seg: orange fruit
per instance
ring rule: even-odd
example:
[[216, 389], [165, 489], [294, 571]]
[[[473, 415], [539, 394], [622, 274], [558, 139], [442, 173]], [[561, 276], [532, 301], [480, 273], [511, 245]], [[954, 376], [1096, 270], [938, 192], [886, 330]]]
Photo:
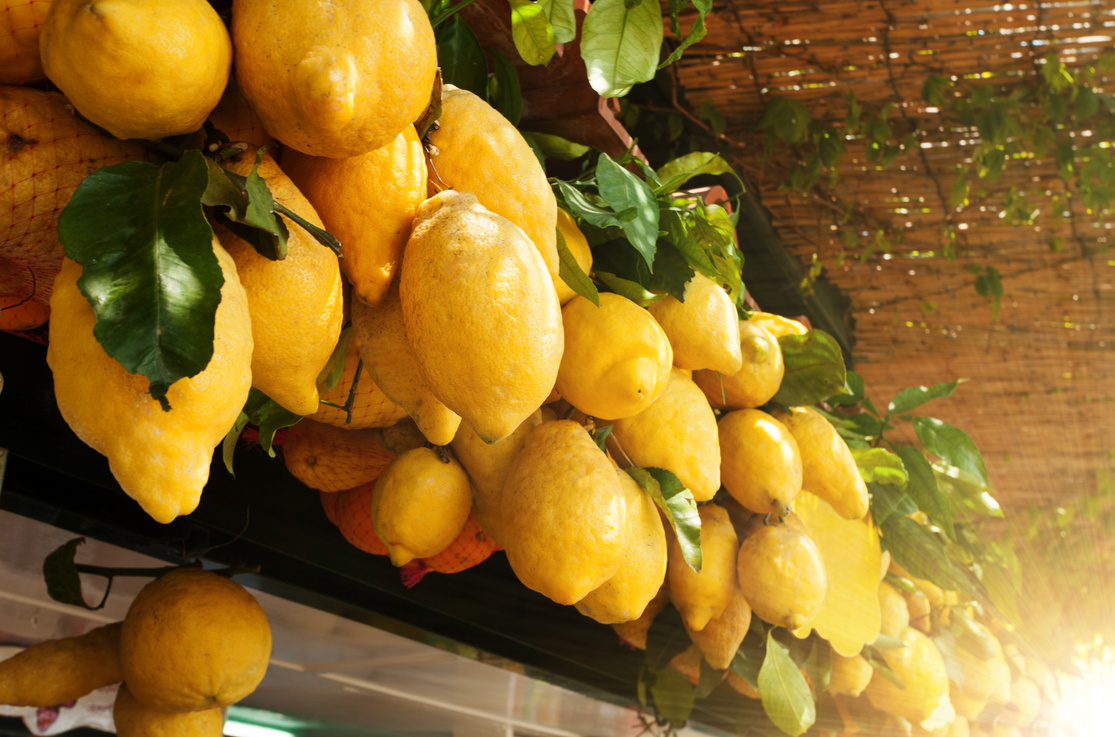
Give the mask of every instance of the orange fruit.
[[305, 419], [289, 428], [282, 449], [283, 460], [290, 473], [305, 485], [323, 492], [338, 492], [374, 481], [396, 455], [385, 447], [381, 428], [350, 430]]
[[337, 499], [334, 506], [337, 526], [347, 541], [362, 551], [375, 555], [388, 555], [389, 551], [386, 545], [381, 541], [374, 528], [371, 515], [371, 506], [375, 485], [375, 480], [352, 489], [337, 493]]

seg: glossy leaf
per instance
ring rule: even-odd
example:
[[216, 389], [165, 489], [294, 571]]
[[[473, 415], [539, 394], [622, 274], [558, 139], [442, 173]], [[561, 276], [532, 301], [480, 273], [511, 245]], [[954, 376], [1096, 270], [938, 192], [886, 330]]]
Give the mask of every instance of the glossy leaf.
[[816, 709], [811, 690], [803, 675], [791, 658], [786, 646], [774, 639], [773, 630], [767, 634], [766, 656], [759, 674], [759, 689], [763, 707], [771, 722], [786, 734], [796, 737], [806, 731], [816, 720]]
[[630, 242], [643, 256], [648, 266], [652, 265], [657, 247], [659, 215], [658, 205], [653, 192], [647, 184], [632, 173], [619, 165], [605, 153], [601, 153], [596, 168], [596, 178], [600, 196], [616, 213], [635, 208], [635, 217], [623, 225], [624, 232]]
[[784, 357], [785, 371], [783, 381], [773, 401], [784, 406], [807, 406], [812, 405], [843, 390], [846, 383], [846, 371], [840, 346], [832, 337], [820, 330], [810, 330], [804, 335], [788, 335], [777, 338]]
[[953, 382], [939, 383], [929, 387], [921, 386], [905, 389], [898, 393], [888, 406], [888, 414], [900, 414], [908, 412], [932, 400], [951, 396], [959, 384], [968, 380], [961, 379]]
[[[257, 152], [254, 164], [248, 175], [244, 176], [223, 169], [210, 159], [201, 156], [200, 152], [191, 151], [184, 155], [182, 161], [193, 158], [201, 158], [208, 168], [209, 184], [202, 198], [202, 205], [214, 207], [214, 218], [237, 236], [251, 245], [257, 253], [270, 260], [283, 260], [286, 256], [287, 250], [288, 228], [278, 213], [280, 207], [274, 200], [265, 181], [258, 175], [258, 167], [261, 162], [265, 151], [261, 148]], [[237, 194], [231, 195], [228, 187], [230, 183]], [[339, 244], [334, 252], [340, 253]], [[317, 231], [316, 226], [309, 226]]]
[[524, 61], [531, 65], [545, 65], [553, 56], [555, 51], [554, 44], [554, 31], [542, 5], [532, 0], [508, 0], [511, 8], [512, 37], [517, 50]]
[[[685, 36], [677, 47], [672, 51], [668, 57], [659, 64], [658, 68], [661, 69], [674, 63], [680, 59], [686, 50], [696, 43], [704, 39], [707, 33], [707, 29], [705, 23], [705, 18], [708, 12], [702, 12], [694, 20]], [[675, 3], [671, 3], [672, 9]]]
[[556, 135], [531, 131], [530, 134], [536, 141], [546, 157], [558, 159], [564, 161], [570, 161], [581, 157], [589, 152], [591, 148]]
[[562, 233], [558, 229], [557, 234], [557, 248], [559, 259], [559, 278], [576, 293], [592, 301], [595, 305], [599, 306], [599, 295], [596, 287], [589, 276], [585, 273], [568, 247]]
[[851, 449], [861, 477], [867, 482], [902, 487], [907, 484], [907, 472], [900, 457], [883, 448]]
[[686, 563], [695, 571], [700, 572], [702, 565], [702, 558], [699, 515], [692, 494], [672, 472], [663, 469], [631, 467], [625, 470], [649, 494], [659, 508], [664, 513], [678, 540]]
[[984, 485], [988, 485], [987, 470], [981, 455], [975, 444], [965, 432], [940, 420], [929, 417], [914, 417], [913, 423], [917, 436], [926, 450], [950, 464], [970, 473]]
[[642, 2], [630, 9], [623, 0], [598, 0], [592, 4], [582, 26], [581, 52], [586, 65], [590, 84], [602, 97], [619, 97], [627, 94], [635, 84], [651, 80], [655, 76], [664, 32], [660, 2]]
[[623, 227], [637, 216], [637, 211], [634, 207], [626, 209], [621, 212], [617, 212], [609, 207], [604, 203], [597, 203], [571, 184], [557, 179], [556, 184], [566, 208], [574, 216], [600, 228], [615, 227]]
[[567, 43], [573, 41], [576, 36], [575, 7], [573, 0], [538, 0], [541, 7], [552, 28], [554, 43]]
[[106, 352], [131, 373], [142, 374], [150, 381], [149, 392], [168, 411], [167, 390], [178, 379], [196, 375], [208, 365], [213, 353], [214, 321], [224, 279], [213, 248], [213, 232], [202, 210], [201, 199], [210, 179], [204, 157], [199, 154], [159, 166], [142, 162], [128, 162], [100, 169], [84, 179], [59, 217], [58, 233], [68, 256], [85, 267], [77, 284], [92, 306], [97, 319], [94, 334]]
[[695, 691], [694, 687], [687, 676], [672, 668], [666, 668], [656, 672], [649, 689], [657, 712], [672, 724], [679, 726], [685, 724], [691, 714], [694, 703]]
[[870, 494], [870, 505], [872, 516], [880, 528], [889, 519], [892, 514], [906, 515], [915, 513], [919, 508], [901, 487], [870, 482], [868, 486]]
[[692, 152], [668, 162], [655, 171], [661, 184], [655, 188], [656, 194], [671, 193], [677, 190], [691, 179], [701, 175], [716, 175], [731, 174], [742, 186], [742, 182], [730, 165], [723, 157], [718, 154], [710, 152]]
[[487, 98], [488, 74], [487, 61], [481, 44], [471, 29], [459, 15], [454, 15], [436, 29], [435, 36], [438, 62], [444, 82], [474, 93], [483, 99]]
[[956, 536], [950, 503], [939, 487], [932, 467], [922, 453], [915, 448], [907, 446], [899, 448], [897, 452], [905, 468], [908, 479], [906, 491], [920, 510], [924, 511], [932, 522], [945, 531], [950, 538], [955, 540]]
[[[608, 273], [638, 284], [648, 293], [651, 303], [668, 294], [683, 300], [686, 283], [694, 273], [680, 252], [667, 244], [656, 252], [652, 269], [647, 264], [643, 257], [629, 242], [621, 240], [612, 242], [595, 250], [593, 268], [596, 273]], [[641, 304], [646, 297], [637, 301]]]
[[950, 560], [940, 539], [914, 520], [900, 514], [892, 514], [880, 526], [883, 532], [882, 541], [883, 547], [890, 552], [894, 560], [913, 576], [930, 580], [943, 589], [956, 591], [964, 597], [979, 598], [978, 591], [969, 573], [958, 567]]

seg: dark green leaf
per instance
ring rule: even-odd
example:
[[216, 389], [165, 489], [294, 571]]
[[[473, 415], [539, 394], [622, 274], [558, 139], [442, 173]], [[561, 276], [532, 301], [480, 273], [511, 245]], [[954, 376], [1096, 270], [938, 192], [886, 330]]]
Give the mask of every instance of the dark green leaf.
[[944, 531], [952, 539], [956, 539], [951, 507], [948, 499], [940, 490], [932, 467], [922, 453], [915, 448], [907, 446], [898, 449], [898, 455], [905, 467], [908, 478], [906, 491], [919, 508], [926, 513], [930, 520]]
[[234, 465], [234, 456], [236, 448], [243, 431], [249, 425], [249, 416], [242, 410], [238, 416], [232, 427], [225, 436], [222, 442], [222, 459], [226, 469], [230, 475], [235, 476]]
[[960, 379], [953, 382], [939, 383], [929, 387], [921, 386], [905, 389], [898, 393], [888, 406], [888, 414], [902, 414], [910, 411], [932, 400], [951, 396], [959, 384], [964, 383], [968, 379]]
[[921, 97], [928, 105], [938, 107], [943, 107], [947, 104], [944, 95], [944, 91], [952, 86], [952, 82], [946, 78], [936, 75], [930, 74], [923, 85], [921, 92]]
[[832, 337], [820, 330], [810, 330], [804, 335], [788, 335], [779, 337], [778, 341], [782, 351], [785, 367], [784, 379], [773, 401], [786, 406], [806, 406], [815, 404], [842, 390], [846, 383], [846, 371], [840, 346]]
[[767, 637], [766, 656], [759, 674], [759, 689], [764, 710], [775, 726], [792, 737], [801, 736], [816, 720], [816, 709], [811, 690], [803, 675], [790, 657], [786, 647], [774, 638], [772, 630]]
[[508, 0], [511, 10], [512, 36], [515, 46], [523, 60], [530, 65], [546, 65], [554, 54], [554, 31], [543, 7], [538, 3], [531, 0]]
[[540, 5], [553, 30], [553, 39], [555, 43], [567, 43], [572, 41], [576, 38], [575, 5], [573, 0], [538, 0]]
[[77, 284], [92, 306], [97, 319], [94, 333], [101, 346], [129, 372], [148, 378], [150, 394], [168, 411], [167, 390], [177, 379], [197, 375], [207, 366], [213, 354], [214, 320], [224, 278], [213, 249], [213, 232], [202, 211], [201, 198], [210, 180], [205, 159], [200, 153], [158, 166], [142, 162], [127, 162], [98, 170], [84, 179], [59, 217], [58, 234], [68, 256], [85, 268]]
[[896, 563], [916, 578], [928, 579], [943, 589], [957, 591], [961, 596], [973, 599], [978, 598], [977, 589], [970, 575], [950, 560], [940, 539], [917, 522], [901, 514], [892, 514], [880, 525], [882, 532], [882, 546], [891, 553]]
[[867, 449], [851, 449], [852, 455], [856, 462], [859, 473], [865, 482], [901, 487], [905, 486], [907, 482], [907, 473], [900, 458], [894, 454], [882, 448], [869, 448]]
[[599, 192], [604, 201], [618, 213], [633, 208], [637, 211], [635, 217], [623, 226], [624, 233], [643, 256], [648, 266], [652, 266], [657, 245], [659, 214], [658, 204], [650, 187], [628, 170], [620, 166], [605, 153], [601, 153], [596, 168], [596, 175]]
[[512, 125], [517, 126], [520, 120], [523, 103], [521, 88], [517, 71], [513, 63], [498, 51], [493, 49], [488, 49], [493, 64], [494, 80], [497, 93], [493, 102], [494, 106]]
[[[745, 680], [753, 687], [758, 689], [759, 674], [765, 658], [765, 638], [752, 631], [748, 633], [740, 647], [733, 658], [730, 669]], [[753, 617], [753, 622], [759, 618]]]
[[[258, 174], [258, 168], [266, 149], [257, 149], [254, 165], [248, 175], [244, 176], [225, 171], [225, 176], [245, 193], [248, 204], [238, 218], [237, 210], [217, 211], [217, 219], [239, 237], [249, 243], [261, 255], [271, 260], [281, 260], [286, 257], [288, 232], [286, 224], [277, 214], [278, 206], [274, 200], [266, 183]], [[187, 157], [204, 158], [198, 151], [189, 151], [181, 161], [186, 161]], [[210, 181], [215, 179], [212, 161], [204, 160], [211, 174]], [[207, 199], [203, 198], [203, 204], [220, 205]], [[212, 195], [211, 190], [207, 190], [206, 196]]]
[[582, 145], [556, 135], [531, 131], [530, 134], [535, 140], [546, 157], [566, 161], [574, 160], [583, 156], [591, 150], [588, 146]]
[[830, 682], [832, 670], [832, 649], [822, 640], [814, 639], [807, 659], [804, 664], [804, 668], [813, 692], [815, 700], [817, 696], [827, 690]]
[[700, 520], [696, 504], [691, 493], [672, 472], [657, 468], [645, 468], [633, 467], [625, 470], [648, 493], [665, 515], [678, 540], [686, 563], [695, 571], [700, 572], [702, 565], [702, 558], [700, 528]]
[[868, 483], [870, 494], [870, 504], [872, 515], [878, 525], [882, 526], [893, 514], [902, 515], [907, 515], [918, 511], [917, 506], [903, 489], [892, 485]]
[[582, 25], [581, 52], [586, 65], [590, 84], [602, 97], [619, 97], [627, 94], [635, 84], [652, 80], [656, 72], [664, 31], [660, 2], [643, 2], [633, 8], [626, 7], [624, 0], [597, 0], [592, 5]]
[[763, 116], [757, 128], [761, 130], [766, 129], [785, 143], [792, 144], [804, 143], [808, 136], [809, 124], [812, 118], [808, 108], [799, 101], [789, 98], [777, 96], [770, 99], [764, 107]]
[[633, 220], [637, 216], [637, 211], [634, 207], [626, 209], [621, 212], [617, 212], [602, 204], [598, 204], [568, 182], [557, 180], [557, 185], [568, 211], [577, 218], [601, 228], [613, 226], [622, 228]]
[[662, 295], [657, 294], [647, 291], [640, 283], [621, 277], [609, 272], [594, 268], [594, 275], [613, 291], [643, 307], [647, 307], [662, 298]]
[[846, 383], [843, 391], [830, 397], [825, 400], [826, 403], [833, 406], [850, 406], [862, 402], [865, 396], [865, 385], [862, 376], [851, 370], [846, 370]]
[[85, 537], [77, 537], [63, 544], [46, 556], [43, 563], [43, 573], [48, 595], [54, 600], [64, 604], [90, 609], [95, 609], [86, 603], [82, 594], [82, 586], [75, 559], [77, 548], [85, 542]]
[[619, 240], [594, 250], [594, 270], [596, 274], [607, 273], [637, 284], [647, 292], [640, 295], [640, 299], [632, 300], [642, 304], [655, 301], [663, 297], [663, 293], [672, 295], [680, 300], [683, 298], [686, 282], [693, 277], [693, 270], [689, 267], [681, 253], [670, 247], [668, 241], [656, 253], [652, 272], [641, 255], [627, 240]]
[[912, 420], [918, 437], [925, 449], [948, 463], [972, 474], [984, 485], [988, 485], [987, 471], [982, 457], [973, 441], [965, 432], [942, 421], [929, 417], [917, 417]]
[[590, 278], [586, 275], [575, 257], [569, 249], [561, 232], [557, 230], [557, 247], [559, 259], [559, 278], [576, 293], [592, 301], [595, 305], [599, 306], [599, 296], [597, 288]]
[[[686, 723], [692, 711], [694, 700], [694, 687], [687, 676], [672, 668], [667, 668], [656, 672], [650, 690], [657, 712], [675, 726], [680, 726]], [[646, 0], [646, 4], [654, 0]]]
[[613, 427], [612, 425], [608, 425], [601, 427], [596, 427], [592, 434], [592, 437], [597, 446], [606, 454], [608, 452], [606, 447], [607, 439], [611, 434]]
[[718, 154], [709, 152], [692, 152], [681, 157], [671, 160], [658, 169], [656, 173], [661, 184], [655, 188], [655, 195], [670, 194], [677, 190], [691, 179], [701, 175], [716, 175], [731, 174], [740, 184], [742, 189], [742, 182], [726, 160]]
[[1074, 95], [1073, 102], [1074, 116], [1076, 120], [1081, 121], [1087, 120], [1096, 114], [1099, 110], [1099, 98], [1091, 88], [1087, 87], [1079, 87]]
[[474, 93], [483, 99], [487, 98], [488, 76], [487, 61], [480, 42], [464, 20], [458, 15], [454, 15], [435, 30], [438, 64], [441, 69], [443, 81]]
[[666, 605], [653, 620], [648, 631], [645, 655], [645, 666], [653, 673], [669, 669], [671, 660], [690, 646], [692, 642], [684, 628], [680, 613], [671, 605]]
[[682, 41], [661, 64], [657, 68], [661, 69], [674, 63], [680, 59], [686, 50], [694, 44], [702, 40], [706, 36], [707, 30], [705, 24], [705, 19], [706, 13], [701, 13], [694, 21], [691, 25], [688, 32]]

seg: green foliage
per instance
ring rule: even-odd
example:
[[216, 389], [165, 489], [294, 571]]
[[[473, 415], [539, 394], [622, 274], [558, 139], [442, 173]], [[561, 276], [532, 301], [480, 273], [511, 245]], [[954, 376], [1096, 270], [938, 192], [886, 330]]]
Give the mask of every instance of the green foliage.
[[846, 373], [842, 352], [837, 341], [823, 331], [811, 330], [804, 335], [787, 335], [778, 338], [785, 365], [785, 373], [779, 389], [772, 401], [785, 406], [801, 406], [814, 404], [841, 391], [846, 385]]
[[533, 65], [544, 65], [553, 57], [555, 38], [554, 31], [547, 13], [541, 4], [532, 0], [508, 0], [511, 10], [512, 36], [515, 45], [522, 59], [527, 63]]
[[656, 72], [664, 31], [660, 3], [641, 2], [631, 7], [623, 0], [598, 0], [592, 6], [582, 25], [581, 54], [585, 61], [591, 86], [603, 97], [619, 97], [627, 94], [635, 84], [652, 80]]
[[672, 472], [658, 468], [646, 468], [632, 467], [625, 470], [651, 497], [667, 519], [680, 545], [683, 557], [688, 565], [695, 571], [700, 572], [702, 565], [702, 555], [700, 533], [700, 521], [695, 500], [690, 492]]
[[803, 734], [816, 720], [816, 708], [810, 688], [798, 666], [791, 658], [787, 647], [774, 638], [773, 629], [767, 633], [766, 654], [758, 678], [758, 685], [764, 710], [772, 723], [785, 733], [794, 737]]

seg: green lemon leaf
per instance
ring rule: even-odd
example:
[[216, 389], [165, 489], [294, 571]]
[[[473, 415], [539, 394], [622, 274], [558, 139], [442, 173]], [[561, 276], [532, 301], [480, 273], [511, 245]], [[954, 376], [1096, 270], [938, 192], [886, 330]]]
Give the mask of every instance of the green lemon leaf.
[[487, 61], [480, 42], [467, 24], [458, 15], [454, 15], [435, 30], [438, 64], [441, 69], [443, 82], [452, 84], [459, 88], [468, 90], [485, 100], [487, 94], [488, 76]]
[[696, 504], [691, 493], [672, 472], [658, 468], [647, 468], [633, 467], [625, 470], [647, 492], [666, 516], [679, 542], [685, 561], [694, 571], [699, 572], [702, 566], [702, 556], [700, 532], [700, 520]]
[[540, 5], [553, 30], [553, 39], [555, 43], [567, 43], [573, 41], [576, 37], [575, 6], [573, 0], [538, 0]]
[[832, 649], [823, 640], [814, 639], [809, 655], [803, 665], [808, 677], [808, 682], [812, 684], [812, 691], [815, 698], [827, 690], [831, 679], [832, 667]]
[[734, 672], [745, 680], [753, 687], [758, 689], [758, 679], [765, 656], [765, 640], [753, 631], [749, 631], [734, 656], [730, 668]]
[[932, 467], [923, 454], [913, 447], [907, 446], [898, 449], [897, 453], [901, 459], [908, 478], [906, 491], [919, 508], [926, 513], [930, 520], [946, 532], [950, 539], [956, 539], [950, 502], [940, 489]]
[[904, 490], [898, 486], [868, 482], [868, 486], [870, 494], [870, 504], [872, 515], [878, 525], [882, 525], [892, 514], [907, 515], [918, 511], [918, 507]]
[[975, 444], [965, 432], [940, 420], [930, 417], [914, 417], [913, 423], [917, 436], [926, 450], [950, 464], [970, 473], [985, 486], [989, 484], [986, 467], [979, 451]]
[[689, 31], [682, 41], [666, 59], [659, 64], [658, 68], [661, 69], [674, 63], [680, 59], [686, 50], [694, 44], [702, 40], [707, 35], [707, 29], [705, 25], [705, 18], [706, 14], [702, 13], [696, 19], [690, 27]]
[[810, 330], [804, 335], [793, 335], [781, 336], [778, 340], [784, 357], [785, 373], [781, 386], [772, 401], [787, 406], [807, 406], [812, 405], [844, 389], [846, 382], [846, 371], [841, 348], [834, 338], [819, 330]]
[[509, 0], [511, 11], [513, 41], [523, 60], [530, 65], [543, 65], [549, 62], [555, 51], [554, 44], [555, 40], [553, 28], [542, 5], [531, 0]]
[[668, 247], [659, 249], [654, 257], [653, 268], [649, 267], [643, 257], [627, 240], [617, 240], [594, 250], [594, 270], [598, 275], [603, 272], [640, 285], [639, 299], [633, 300], [645, 306], [663, 297], [663, 293], [672, 295], [680, 300], [684, 298], [685, 285], [694, 273], [678, 250]]
[[672, 670], [670, 663], [673, 658], [687, 649], [692, 643], [683, 625], [680, 613], [671, 605], [667, 605], [652, 621], [647, 634], [644, 664], [649, 672], [654, 673], [665, 670]]
[[576, 293], [591, 301], [599, 307], [599, 295], [596, 287], [589, 276], [585, 273], [568, 247], [561, 231], [557, 229], [557, 247], [559, 259], [559, 278]]
[[655, 673], [654, 680], [650, 687], [650, 694], [652, 695], [657, 712], [673, 725], [678, 726], [684, 725], [691, 714], [695, 698], [695, 689], [687, 676], [672, 668], [665, 668]]
[[612, 425], [607, 425], [602, 427], [596, 427], [591, 435], [596, 444], [606, 456], [608, 452], [607, 447], [607, 438], [611, 435], [613, 427]]
[[596, 195], [586, 194], [569, 183], [561, 180], [555, 180], [560, 198], [567, 210], [576, 217], [600, 228], [617, 227], [621, 228], [636, 217], [637, 213], [636, 208], [629, 208], [621, 212], [614, 211]]
[[77, 284], [92, 306], [97, 319], [93, 333], [104, 349], [128, 371], [148, 378], [150, 394], [168, 411], [167, 389], [178, 379], [199, 374], [212, 359], [215, 315], [224, 278], [212, 246], [213, 232], [202, 210], [201, 199], [208, 186], [209, 172], [203, 156], [198, 152], [188, 153], [179, 161], [158, 165], [142, 162], [128, 162], [100, 169], [84, 179], [59, 217], [58, 234], [68, 256], [85, 267]]
[[788, 649], [774, 638], [772, 629], [767, 636], [766, 654], [759, 675], [759, 689], [764, 710], [772, 722], [783, 732], [794, 737], [803, 734], [816, 720], [816, 708], [810, 687], [789, 654]]
[[672, 193], [693, 178], [702, 175], [717, 175], [730, 174], [739, 182], [742, 190], [743, 183], [727, 161], [718, 154], [710, 152], [692, 152], [666, 163], [655, 172], [661, 183], [655, 190], [657, 195]]
[[907, 482], [907, 474], [900, 457], [883, 448], [854, 448], [850, 449], [860, 475], [865, 482], [904, 487]]
[[82, 584], [75, 559], [77, 548], [85, 542], [85, 537], [79, 537], [70, 540], [57, 548], [45, 557], [43, 564], [43, 575], [49, 597], [61, 603], [91, 609], [101, 607], [91, 607], [86, 603], [82, 594]]
[[643, 307], [647, 307], [660, 299], [662, 295], [655, 294], [646, 290], [640, 283], [621, 277], [609, 272], [594, 268], [594, 275], [613, 291]]
[[968, 379], [960, 379], [953, 382], [935, 384], [929, 387], [921, 386], [904, 389], [889, 403], [888, 414], [900, 414], [908, 412], [934, 399], [949, 397], [961, 383]]
[[648, 266], [652, 266], [657, 246], [659, 215], [658, 204], [653, 192], [647, 184], [628, 170], [622, 167], [606, 154], [601, 153], [596, 168], [596, 177], [600, 196], [614, 211], [619, 212], [634, 208], [636, 212], [635, 218], [623, 225], [624, 234], [643, 256]]
[[[286, 257], [288, 233], [287, 225], [278, 215], [279, 210], [286, 211], [275, 202], [266, 183], [258, 174], [258, 167], [266, 150], [262, 148], [257, 151], [254, 164], [248, 175], [244, 176], [222, 169], [214, 162], [195, 151], [188, 151], [183, 158], [194, 156], [203, 158], [208, 167], [210, 183], [202, 200], [202, 204], [215, 207], [215, 219], [253, 247], [259, 254], [271, 260], [281, 260]], [[227, 192], [225, 184], [220, 182], [221, 176], [240, 192], [240, 196], [233, 202], [216, 199]], [[313, 231], [325, 232], [296, 216], [295, 221]], [[334, 251], [339, 253], [339, 243]]]
[[587, 68], [590, 85], [603, 97], [619, 97], [627, 94], [635, 84], [652, 80], [656, 72], [664, 33], [661, 6], [659, 2], [643, 2], [632, 8], [626, 7], [624, 0], [597, 0], [592, 5], [582, 25], [581, 52]]
[[529, 131], [530, 135], [534, 138], [545, 157], [566, 161], [574, 160], [583, 156], [592, 149], [588, 146], [580, 144], [556, 135], [534, 131]]
[[957, 591], [961, 596], [973, 599], [980, 598], [975, 584], [967, 571], [958, 567], [949, 559], [942, 541], [926, 528], [903, 514], [891, 514], [880, 526], [882, 534], [881, 539], [883, 548], [889, 551], [896, 562], [914, 577], [928, 579], [943, 589]]

